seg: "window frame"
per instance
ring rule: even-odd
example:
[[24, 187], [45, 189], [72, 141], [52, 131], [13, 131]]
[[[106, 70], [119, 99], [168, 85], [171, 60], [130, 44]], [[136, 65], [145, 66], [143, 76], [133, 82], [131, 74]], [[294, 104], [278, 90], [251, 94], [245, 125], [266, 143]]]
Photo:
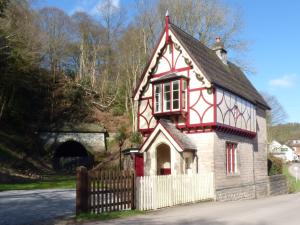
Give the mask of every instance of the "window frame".
[[226, 168], [226, 173], [228, 176], [232, 176], [239, 175], [238, 160], [238, 144], [233, 142], [226, 142], [225, 146], [225, 150]]

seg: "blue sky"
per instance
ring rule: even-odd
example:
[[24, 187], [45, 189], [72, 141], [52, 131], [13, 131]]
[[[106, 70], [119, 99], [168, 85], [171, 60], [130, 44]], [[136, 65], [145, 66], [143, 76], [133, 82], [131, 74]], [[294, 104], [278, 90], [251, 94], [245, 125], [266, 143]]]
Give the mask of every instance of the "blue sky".
[[[251, 66], [255, 68], [256, 73], [248, 75], [249, 79], [253, 82], [254, 86], [259, 90], [276, 96], [284, 108], [288, 115], [286, 122], [300, 122], [300, 85], [299, 87], [300, 78], [300, 1], [294, 0], [224, 0], [233, 5], [237, 4], [242, 8], [245, 25], [242, 36], [250, 42], [249, 50], [246, 54], [246, 61], [250, 62]], [[63, 9], [70, 14], [78, 10], [82, 10], [93, 14], [97, 6], [102, 0], [41, 0], [35, 4], [39, 7], [46, 6], [54, 6]], [[114, 0], [117, 6], [120, 2], [124, 4], [132, 2], [132, 0]]]

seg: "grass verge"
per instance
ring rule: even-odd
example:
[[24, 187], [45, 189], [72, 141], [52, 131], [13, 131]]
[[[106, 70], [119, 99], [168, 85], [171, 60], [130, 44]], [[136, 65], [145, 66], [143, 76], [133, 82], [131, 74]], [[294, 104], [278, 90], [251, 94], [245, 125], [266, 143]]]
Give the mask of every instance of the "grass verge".
[[43, 189], [47, 189], [66, 188], [75, 188], [76, 186], [76, 181], [74, 176], [65, 176], [67, 177], [61, 176], [52, 176], [45, 178], [45, 180], [41, 180], [23, 183], [4, 184], [0, 184], [0, 191], [15, 190], [26, 190]]
[[299, 192], [300, 190], [300, 180], [296, 181], [296, 178], [290, 174], [288, 169], [288, 165], [285, 165], [283, 168], [283, 173], [286, 177], [288, 182], [288, 188], [289, 193]]
[[95, 214], [86, 213], [76, 216], [76, 219], [79, 223], [80, 221], [93, 220], [106, 220], [122, 218], [129, 217], [133, 216], [140, 215], [144, 214], [144, 212], [136, 210], [128, 210], [124, 211], [118, 211], [105, 213]]

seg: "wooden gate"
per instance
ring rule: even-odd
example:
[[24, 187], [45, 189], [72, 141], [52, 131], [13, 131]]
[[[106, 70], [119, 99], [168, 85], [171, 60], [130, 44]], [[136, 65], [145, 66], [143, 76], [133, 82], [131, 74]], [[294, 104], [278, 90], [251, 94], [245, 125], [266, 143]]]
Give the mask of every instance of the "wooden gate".
[[91, 213], [96, 214], [104, 212], [117, 211], [130, 209], [134, 209], [135, 203], [134, 186], [135, 188], [135, 177], [133, 172], [125, 171], [108, 170], [96, 171], [89, 171], [84, 167], [79, 167], [77, 170], [76, 203], [76, 214], [85, 213]]

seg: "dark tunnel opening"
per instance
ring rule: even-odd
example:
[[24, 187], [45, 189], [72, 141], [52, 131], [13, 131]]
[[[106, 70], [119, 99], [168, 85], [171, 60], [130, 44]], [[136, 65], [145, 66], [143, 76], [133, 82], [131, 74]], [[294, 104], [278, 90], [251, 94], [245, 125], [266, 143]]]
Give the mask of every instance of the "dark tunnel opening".
[[80, 166], [84, 166], [88, 168], [90, 168], [93, 164], [93, 156], [90, 154], [88, 152], [82, 144], [78, 142], [74, 141], [68, 141], [63, 143], [55, 150], [55, 152], [53, 158], [53, 168], [58, 171], [63, 171], [73, 173], [75, 172], [77, 167]]

